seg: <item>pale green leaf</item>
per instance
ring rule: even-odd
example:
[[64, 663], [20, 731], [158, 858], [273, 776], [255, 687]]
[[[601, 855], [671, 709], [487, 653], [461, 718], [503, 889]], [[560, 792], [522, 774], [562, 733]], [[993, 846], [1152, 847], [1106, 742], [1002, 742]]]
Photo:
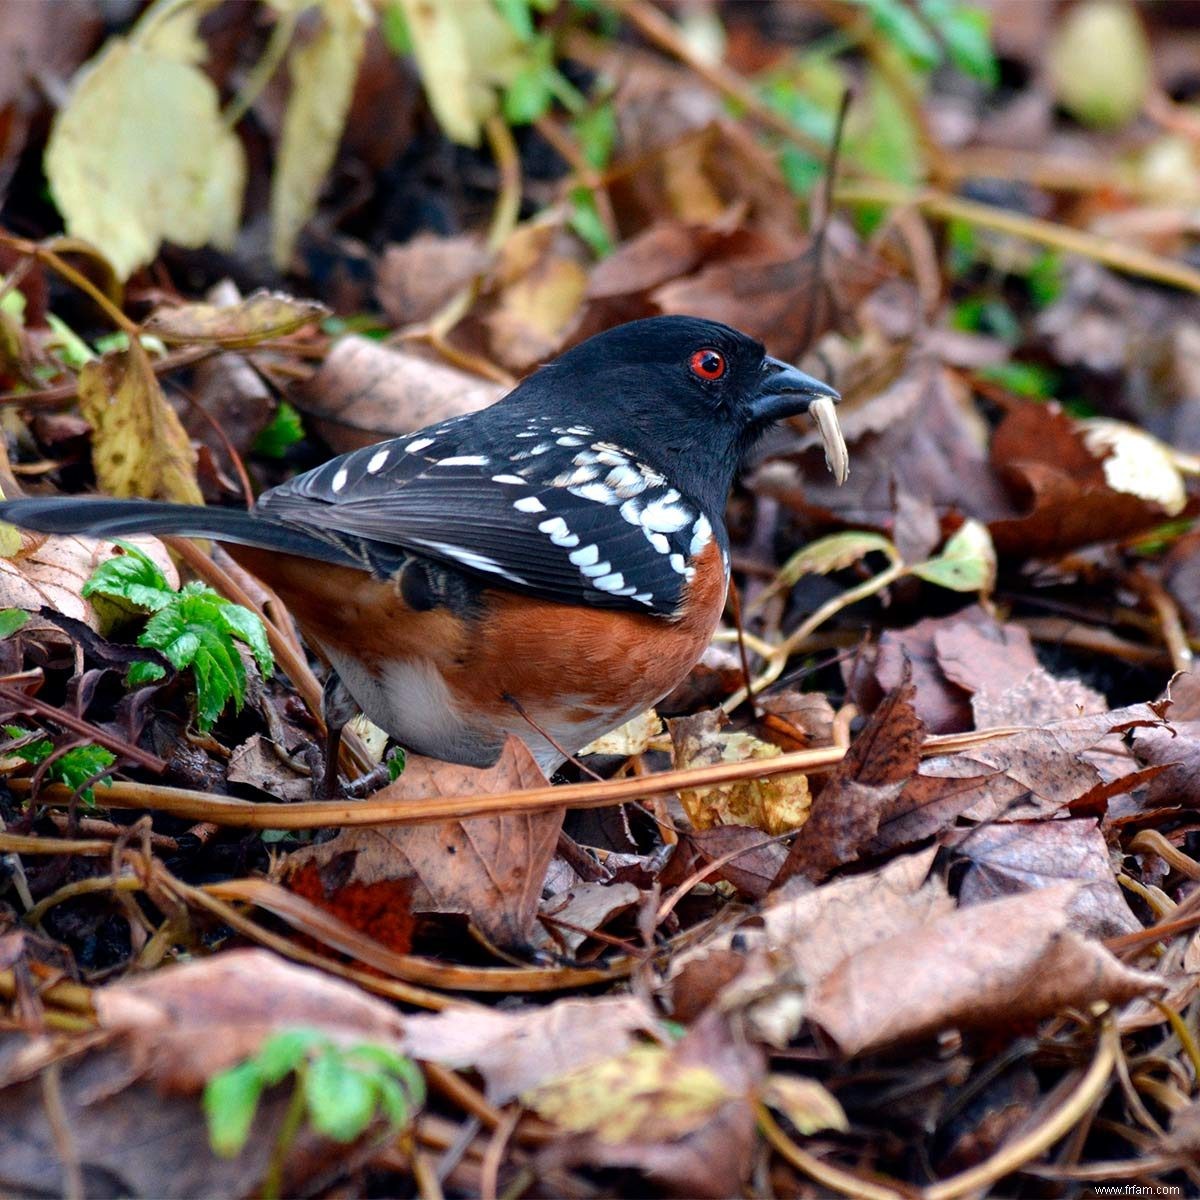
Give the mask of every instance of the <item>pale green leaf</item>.
[[955, 591], [989, 593], [994, 586], [996, 573], [996, 555], [989, 531], [981, 522], [969, 520], [946, 542], [941, 555], [911, 568], [911, 573], [928, 582]]
[[817, 1081], [794, 1075], [772, 1074], [767, 1077], [762, 1089], [761, 1098], [765, 1104], [786, 1116], [800, 1134], [805, 1135], [827, 1129], [845, 1132], [849, 1127], [844, 1111], [831, 1093]]
[[792, 556], [781, 570], [780, 578], [790, 586], [807, 574], [827, 574], [850, 566], [872, 552], [882, 552], [894, 559], [898, 554], [892, 543], [881, 535], [864, 531], [849, 531], [828, 536], [811, 543]]
[[323, 26], [313, 38], [293, 48], [289, 58], [291, 92], [283, 124], [279, 155], [271, 189], [272, 256], [280, 269], [288, 267], [298, 234], [315, 209], [320, 188], [332, 164], [350, 106], [359, 64], [374, 14], [365, 0], [325, 0], [321, 7]]
[[373, 1077], [354, 1070], [337, 1050], [331, 1050], [313, 1061], [306, 1072], [304, 1084], [309, 1119], [316, 1130], [338, 1141], [347, 1142], [357, 1137], [366, 1129], [376, 1110], [376, 1089]]
[[55, 118], [46, 152], [45, 167], [52, 194], [71, 234], [87, 240], [103, 251], [122, 280], [154, 257], [163, 239], [194, 248], [210, 241], [228, 248], [237, 229], [245, 180], [245, 162], [241, 144], [220, 120], [218, 92], [209, 78], [195, 66], [149, 46], [112, 38], [103, 51], [75, 77], [73, 94]]
[[256, 1112], [263, 1085], [263, 1081], [254, 1062], [244, 1062], [211, 1078], [206, 1084], [203, 1095], [203, 1106], [207, 1120], [210, 1144], [214, 1152], [223, 1157], [235, 1157], [245, 1144]]

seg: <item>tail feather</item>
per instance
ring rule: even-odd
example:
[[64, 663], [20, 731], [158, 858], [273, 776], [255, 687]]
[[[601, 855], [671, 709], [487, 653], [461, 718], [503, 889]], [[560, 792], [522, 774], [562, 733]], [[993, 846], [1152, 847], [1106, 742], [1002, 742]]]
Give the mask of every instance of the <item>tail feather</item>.
[[243, 510], [157, 502], [142, 500], [84, 499], [59, 497], [0, 500], [0, 519], [29, 530], [53, 534], [71, 534], [102, 538], [113, 538], [133, 534], [160, 534], [199, 537], [277, 551], [339, 564], [356, 565], [356, 561], [344, 550], [304, 531]]

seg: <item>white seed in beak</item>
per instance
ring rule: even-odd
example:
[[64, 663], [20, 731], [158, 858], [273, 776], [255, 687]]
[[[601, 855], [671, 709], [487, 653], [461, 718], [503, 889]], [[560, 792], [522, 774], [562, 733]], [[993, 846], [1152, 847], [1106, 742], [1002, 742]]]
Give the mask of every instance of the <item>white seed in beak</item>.
[[826, 464], [838, 485], [843, 485], [848, 477], [849, 467], [849, 458], [847, 448], [833, 401], [825, 396], [812, 401], [807, 411], [814, 421], [820, 434], [824, 448]]

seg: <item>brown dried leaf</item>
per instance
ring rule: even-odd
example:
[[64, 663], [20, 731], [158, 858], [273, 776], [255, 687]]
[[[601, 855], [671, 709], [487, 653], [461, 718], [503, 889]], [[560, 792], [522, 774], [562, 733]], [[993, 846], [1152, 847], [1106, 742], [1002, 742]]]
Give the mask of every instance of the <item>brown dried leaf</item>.
[[191, 303], [155, 310], [143, 327], [169, 344], [191, 344], [214, 345], [229, 349], [247, 348], [267, 339], [287, 335], [328, 315], [330, 309], [317, 302], [261, 290], [231, 304]]
[[394, 325], [403, 326], [428, 320], [465, 286], [487, 269], [491, 256], [480, 239], [472, 234], [441, 238], [430, 234], [420, 234], [402, 245], [391, 245], [386, 248], [378, 266], [376, 292], [380, 304]]
[[1011, 1027], [1052, 1015], [1068, 1007], [1085, 1008], [1098, 1001], [1118, 1003], [1163, 990], [1159, 978], [1124, 966], [1098, 944], [1071, 932], [1066, 910], [1079, 891], [1078, 884], [1059, 884], [1025, 895], [1009, 897], [957, 911], [852, 956], [821, 981], [810, 996], [808, 1019], [821, 1026], [846, 1054], [859, 1054], [954, 1027], [979, 1028]]
[[[35, 611], [44, 605], [86, 623], [99, 633], [106, 623], [92, 603], [79, 595], [82, 586], [100, 564], [121, 552], [112, 542], [69, 536], [47, 536], [24, 533], [19, 535], [20, 547], [15, 555], [0, 558], [0, 608], [16, 608]], [[151, 537], [130, 537], [125, 539], [151, 557], [174, 588], [179, 585], [178, 573], [162, 543]]]
[[316, 1028], [342, 1044], [370, 1040], [400, 1050], [405, 1024], [395, 1009], [358, 988], [317, 971], [288, 962], [262, 949], [236, 949], [97, 989], [92, 994], [100, 1026], [126, 1037], [136, 1069], [165, 1089], [196, 1091], [213, 1075], [256, 1053], [265, 1039], [277, 1031], [302, 1026]]
[[757, 900], [766, 896], [786, 858], [787, 850], [780, 842], [771, 840], [759, 830], [748, 826], [734, 825], [721, 825], [707, 830], [693, 831], [687, 835], [687, 842], [697, 850], [705, 861], [710, 862], [736, 851], [738, 855], [709, 875], [710, 879], [725, 880], [742, 892]]
[[363, 337], [349, 336], [337, 341], [318, 373], [294, 398], [297, 407], [312, 419], [315, 429], [335, 451], [344, 452], [489, 406], [504, 393], [501, 386], [442, 363], [422, 357], [408, 350], [384, 346]]
[[[490, 940], [502, 946], [522, 946], [528, 941], [537, 912], [543, 883], [557, 843], [563, 810], [485, 817], [420, 826], [346, 829], [328, 842], [296, 852], [287, 860], [290, 873], [311, 865], [320, 871], [343, 856], [353, 856], [349, 873], [339, 873], [342, 882], [369, 884], [412, 876], [424, 887], [413, 899], [413, 910], [465, 913]], [[399, 779], [375, 794], [377, 800], [398, 800], [436, 796], [449, 797], [547, 786], [547, 782], [523, 743], [510, 736], [496, 765], [487, 769], [464, 767], [412, 755]]]
[[587, 285], [587, 272], [576, 259], [549, 252], [531, 270], [502, 289], [496, 307], [485, 319], [492, 351], [505, 366], [515, 370], [525, 370], [557, 353], [580, 321]]
[[1106, 473], [1106, 448], [1090, 449], [1086, 432], [1055, 404], [1014, 404], [992, 437], [991, 462], [1017, 495], [1024, 515], [992, 521], [990, 527], [998, 552], [1024, 556], [1051, 556], [1092, 543], [1116, 540], [1162, 523], [1170, 511], [1161, 504], [1143, 499], [1127, 490], [1115, 490]]
[[961, 883], [959, 901], [963, 907], [1070, 881], [1082, 884], [1067, 908], [1071, 928], [1080, 934], [1100, 938], [1138, 931], [1142, 928], [1115, 881], [1107, 845], [1094, 819], [1075, 819], [988, 825], [972, 831], [956, 841], [956, 850], [972, 864]]
[[413, 1057], [458, 1069], [475, 1069], [483, 1078], [488, 1099], [499, 1105], [569, 1072], [606, 1059], [633, 1046], [635, 1033], [659, 1031], [659, 1020], [643, 1000], [634, 996], [612, 996], [564, 999], [540, 1008], [509, 1012], [479, 1007], [411, 1017], [405, 1021], [405, 1051]]
[[924, 728], [912, 705], [914, 687], [906, 681], [884, 700], [825, 783], [806, 822], [793, 841], [776, 883], [782, 883], [796, 875], [815, 883], [825, 878], [832, 870], [856, 859], [876, 834], [880, 820], [919, 765], [919, 748], [924, 738]]
[[112, 353], [83, 365], [78, 382], [80, 410], [93, 429], [92, 457], [98, 484], [105, 491], [117, 497], [141, 497], [197, 504], [204, 502], [196, 480], [196, 456], [176, 411], [168, 404], [144, 350], [137, 344], [128, 350]]
[[[614, 916], [631, 908], [638, 903], [642, 893], [632, 882], [582, 882], [564, 892], [548, 897], [541, 905], [541, 917], [554, 919], [534, 932], [533, 944], [540, 947], [565, 947], [568, 952], [575, 954], [588, 938], [588, 931], [598, 931]], [[561, 922], [578, 928], [566, 928], [553, 922]]]
[[233, 749], [229, 762], [227, 777], [229, 783], [245, 784], [284, 801], [299, 801], [311, 799], [313, 786], [311, 777], [300, 774], [288, 766], [273, 749], [273, 743], [261, 735], [255, 734], [245, 742]]

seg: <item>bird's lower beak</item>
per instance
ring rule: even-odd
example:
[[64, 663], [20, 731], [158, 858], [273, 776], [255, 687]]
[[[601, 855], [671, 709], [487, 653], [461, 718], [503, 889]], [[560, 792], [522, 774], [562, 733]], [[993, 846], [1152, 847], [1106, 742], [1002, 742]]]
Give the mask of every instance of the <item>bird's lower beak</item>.
[[750, 405], [755, 422], [766, 424], [805, 413], [814, 401], [821, 398], [837, 403], [841, 397], [835, 389], [780, 360], [768, 357], [764, 361], [759, 385]]

